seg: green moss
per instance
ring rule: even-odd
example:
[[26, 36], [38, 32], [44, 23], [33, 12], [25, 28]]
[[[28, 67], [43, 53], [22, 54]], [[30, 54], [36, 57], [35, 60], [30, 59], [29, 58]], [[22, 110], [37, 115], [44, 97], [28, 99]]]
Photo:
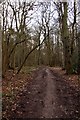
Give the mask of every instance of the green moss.
[[37, 66], [33, 67], [35, 66], [26, 66], [28, 67], [23, 67], [21, 71], [22, 73], [31, 74], [31, 72], [32, 72], [37, 69]]

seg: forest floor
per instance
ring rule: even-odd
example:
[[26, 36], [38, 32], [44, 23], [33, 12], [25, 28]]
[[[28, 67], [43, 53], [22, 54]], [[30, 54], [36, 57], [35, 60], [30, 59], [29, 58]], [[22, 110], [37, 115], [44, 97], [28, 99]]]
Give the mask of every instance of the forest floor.
[[6, 78], [3, 79], [3, 118], [11, 120], [13, 119], [14, 120], [28, 118], [69, 118], [73, 118], [73, 120], [78, 119], [80, 118], [79, 107], [79, 102], [80, 89], [78, 77], [77, 75], [66, 75], [64, 71], [60, 68], [56, 67], [57, 68], [49, 67], [40, 67], [36, 70], [33, 70], [33, 72], [27, 75], [23, 73], [16, 76], [15, 77], [15, 73], [10, 81], [10, 77], [12, 74], [13, 73], [9, 72], [6, 74]]

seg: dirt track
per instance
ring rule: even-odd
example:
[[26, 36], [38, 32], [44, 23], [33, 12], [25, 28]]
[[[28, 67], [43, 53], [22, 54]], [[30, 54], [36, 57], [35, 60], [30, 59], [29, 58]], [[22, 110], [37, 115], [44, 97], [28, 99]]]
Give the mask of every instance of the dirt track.
[[47, 68], [41, 68], [35, 72], [33, 80], [32, 79], [25, 88], [25, 90], [20, 93], [19, 98], [20, 99], [17, 106], [16, 110], [13, 112], [11, 117], [14, 118], [75, 118], [79, 118], [79, 93], [66, 82], [63, 78], [53, 71], [46, 67]]

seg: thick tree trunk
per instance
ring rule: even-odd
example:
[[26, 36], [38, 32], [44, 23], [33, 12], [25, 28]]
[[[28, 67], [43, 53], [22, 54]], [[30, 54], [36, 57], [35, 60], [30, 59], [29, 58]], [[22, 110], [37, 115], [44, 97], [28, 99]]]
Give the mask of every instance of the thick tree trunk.
[[62, 34], [63, 38], [62, 36], [63, 40], [64, 52], [65, 61], [65, 65], [66, 73], [69, 74], [71, 73], [71, 56], [70, 45], [69, 34], [67, 22], [67, 2], [65, 2], [63, 3], [64, 9], [64, 13], [62, 22], [62, 26], [63, 36]]
[[1, 17], [0, 20], [0, 78], [2, 74], [2, 37], [1, 24]]
[[78, 73], [80, 76], [80, 33], [78, 33]]
[[6, 41], [2, 41], [2, 61], [3, 59], [2, 66], [2, 75], [5, 76], [5, 73], [7, 69], [7, 52], [6, 45]]

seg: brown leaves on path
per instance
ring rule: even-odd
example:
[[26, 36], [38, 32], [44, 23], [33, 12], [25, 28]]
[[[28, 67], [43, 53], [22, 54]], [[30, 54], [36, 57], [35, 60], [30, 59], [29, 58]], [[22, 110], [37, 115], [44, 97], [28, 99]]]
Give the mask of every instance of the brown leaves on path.
[[55, 68], [51, 67], [53, 68], [50, 67], [51, 70], [55, 70], [53, 71], [58, 75], [63, 77], [61, 78], [65, 78], [63, 79], [71, 85], [69, 86], [71, 86], [76, 89], [78, 90], [80, 87], [80, 85], [79, 76], [76, 74], [67, 75], [65, 70], [61, 70], [63, 69], [59, 67], [53, 67]]
[[[35, 109], [36, 108], [33, 106], [37, 105], [36, 107], [38, 107], [45, 102], [40, 101], [43, 102], [39, 104], [40, 99], [40, 95], [44, 98], [44, 93], [46, 90], [44, 90], [44, 85], [46, 89], [46, 79], [49, 79], [49, 78], [46, 78], [49, 76], [47, 72], [46, 71], [47, 67], [44, 67], [44, 69], [42, 68], [39, 69], [39, 72], [37, 69], [36, 72], [28, 73], [27, 74], [23, 73], [23, 72], [17, 75], [15, 75], [15, 72], [9, 70], [6, 74], [5, 76], [6, 76], [3, 80], [3, 118], [9, 118], [10, 116], [14, 116], [15, 110], [18, 117], [24, 116], [22, 112], [25, 108], [24, 108], [25, 106], [23, 105], [30, 106], [28, 107], [27, 106], [27, 113], [25, 113], [25, 115], [29, 113], [29, 116], [31, 113], [34, 117], [34, 113], [37, 108]], [[72, 94], [74, 97], [74, 93], [76, 94], [75, 96], [77, 96], [79, 89], [80, 89], [79, 84], [78, 75], [67, 75], [66, 76], [65, 71], [58, 67], [52, 68], [54, 67], [48, 67], [49, 71], [50, 70], [50, 80], [51, 79], [55, 81], [55, 86], [57, 94], [58, 100], [59, 98], [58, 105], [61, 98], [64, 104], [65, 100], [67, 104], [66, 98], [71, 99], [72, 99], [71, 96]], [[61, 104], [60, 105], [60, 109], [62, 109], [64, 110]], [[64, 98], [60, 95], [67, 95]], [[36, 97], [35, 98], [33, 102], [34, 93]], [[33, 110], [35, 111], [32, 111], [32, 107], [34, 107]], [[74, 104], [76, 100], [73, 102], [73, 99], [72, 101]], [[71, 93], [66, 93], [66, 91], [69, 92]], [[26, 99], [30, 100], [28, 101], [26, 101]], [[42, 111], [42, 108], [40, 108], [41, 110], [39, 111]], [[30, 111], [29, 112], [28, 108], [30, 109]], [[24, 105], [25, 100], [26, 102]], [[13, 77], [12, 78], [12, 79], [9, 78]], [[27, 98], [25, 98], [26, 95]], [[31, 102], [31, 103], [28, 102], [32, 101]], [[55, 112], [57, 113], [56, 110]], [[33, 71], [35, 71], [34, 69]], [[44, 81], [45, 79], [45, 83]], [[39, 87], [40, 85], [40, 89]], [[76, 93], [75, 91], [76, 89]], [[28, 99], [29, 97], [30, 99]], [[36, 104], [35, 102], [36, 100]], [[65, 114], [67, 114], [66, 112]], [[72, 89], [73, 88], [75, 89]], [[43, 106], [44, 108], [44, 105]]]
[[[22, 91], [24, 91], [25, 86], [31, 81], [33, 74], [29, 73], [25, 74], [27, 73], [21, 73], [17, 75], [14, 74], [16, 73], [11, 70], [10, 70], [6, 72], [5, 77], [4, 79], [3, 77], [2, 88], [2, 102], [3, 100], [2, 105], [2, 114], [3, 118], [7, 118], [12, 114], [15, 109], [16, 111], [17, 103], [20, 97], [19, 94], [21, 94]], [[19, 113], [17, 114], [22, 114], [20, 113]]]

